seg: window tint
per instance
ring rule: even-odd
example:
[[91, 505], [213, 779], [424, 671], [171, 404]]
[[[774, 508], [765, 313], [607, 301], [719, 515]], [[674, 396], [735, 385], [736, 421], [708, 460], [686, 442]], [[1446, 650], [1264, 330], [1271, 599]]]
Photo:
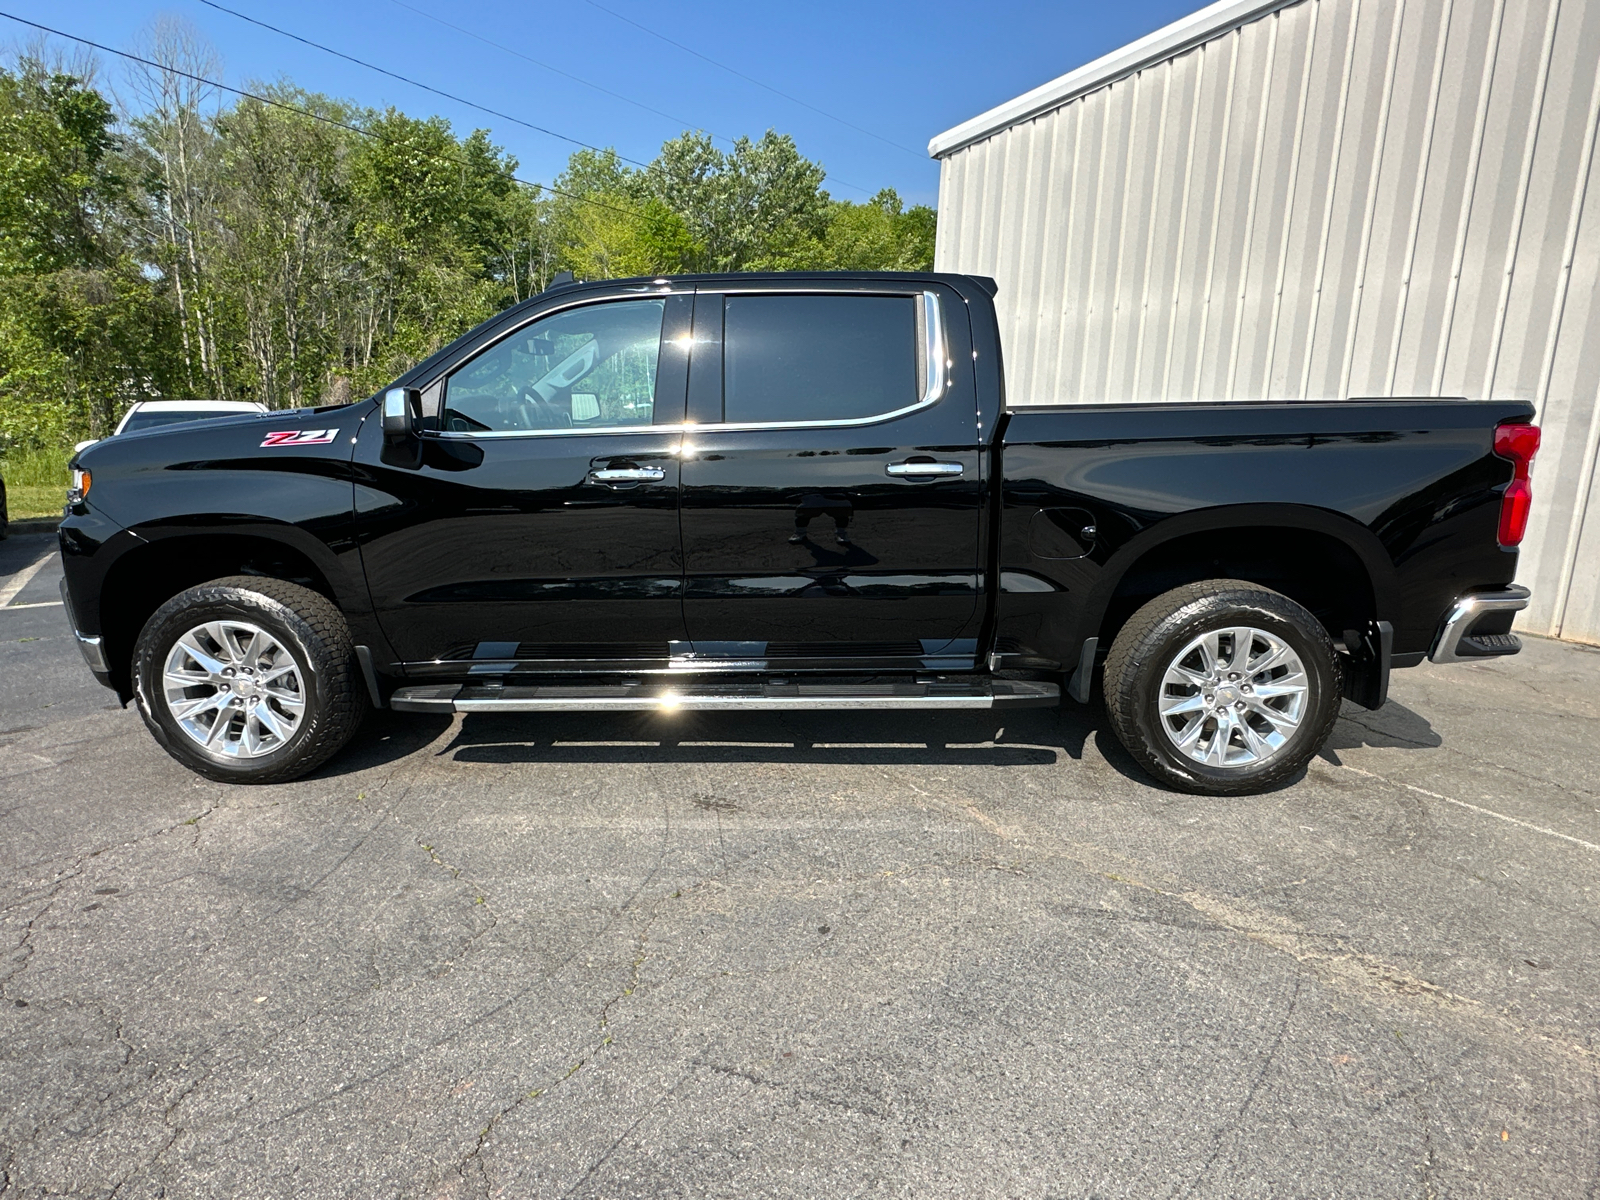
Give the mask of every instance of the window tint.
[[448, 377], [442, 426], [446, 431], [469, 432], [645, 426], [651, 422], [665, 300], [652, 299], [613, 302], [572, 310], [533, 322], [485, 351]]
[[726, 301], [724, 340], [724, 419], [732, 424], [836, 420], [869, 417], [908, 407], [918, 401], [917, 298], [845, 295], [823, 296], [729, 296]]

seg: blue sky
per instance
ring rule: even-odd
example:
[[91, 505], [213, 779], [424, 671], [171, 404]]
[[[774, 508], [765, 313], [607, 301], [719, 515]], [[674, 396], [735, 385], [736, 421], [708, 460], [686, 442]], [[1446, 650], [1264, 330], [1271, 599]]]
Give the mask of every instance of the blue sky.
[[[758, 136], [769, 127], [794, 135], [802, 153], [826, 165], [833, 195], [858, 200], [885, 185], [913, 202], [936, 203], [939, 170], [925, 151], [930, 136], [1196, 10], [1201, 0], [1126, 0], [1122, 3], [998, 0], [982, 5], [946, 2], [765, 4], [724, 0], [565, 0], [561, 3], [423, 0], [218, 0], [231, 8], [557, 133], [644, 161], [684, 128], [699, 128], [723, 137]], [[574, 146], [326, 55], [192, 0], [5, 0], [0, 9], [124, 50], [135, 50], [158, 15], [182, 16], [216, 49], [229, 85], [287, 77], [302, 86], [372, 106], [395, 105], [411, 115], [442, 114], [461, 132], [482, 126], [519, 159], [522, 178], [553, 180]], [[618, 99], [430, 20], [425, 13], [628, 98]], [[0, 39], [20, 46], [32, 32], [1, 20]], [[104, 81], [121, 90], [122, 66], [103, 55]], [[691, 49], [760, 82], [743, 79], [700, 58]]]

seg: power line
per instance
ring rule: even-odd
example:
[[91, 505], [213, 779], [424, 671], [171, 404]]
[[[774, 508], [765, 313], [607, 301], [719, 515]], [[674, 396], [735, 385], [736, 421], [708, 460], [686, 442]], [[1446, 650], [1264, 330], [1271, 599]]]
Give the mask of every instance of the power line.
[[[389, 0], [393, 4], [410, 12], [475, 40], [606, 95], [673, 122], [683, 128], [695, 127], [695, 123], [670, 114], [576, 75], [425, 11], [401, 0]], [[731, 144], [734, 140], [712, 131], [706, 131], [720, 140]]]
[[[535, 58], [521, 51], [460, 26], [401, 0], [389, 0], [393, 4], [410, 12], [498, 50], [643, 110], [671, 121], [683, 128], [702, 128], [695, 123], [670, 114]], [[833, 183], [867, 195], [871, 194], [868, 190], [830, 174]], [[731, 145], [735, 144], [735, 139], [706, 129], [710, 136]]]
[[[267, 96], [241, 89], [84, 38], [0, 10], [0, 16], [43, 32], [165, 72], [276, 108], [280, 109], [381, 142], [395, 143], [374, 131]], [[526, 180], [509, 172], [503, 172], [509, 181], [538, 192], [543, 191], [639, 220], [643, 219], [643, 213], [556, 188], [549, 185]], [[425, 157], [468, 167], [476, 165], [465, 159], [413, 146], [411, 149]]]
[[[326, 53], [454, 102], [569, 143], [601, 153], [606, 153], [602, 148], [556, 132], [547, 128], [474, 102], [436, 88], [242, 13], [210, 0], [199, 0], [202, 4]], [[618, 154], [622, 160], [643, 168], [649, 164]]]
[[[735, 76], [866, 136], [915, 156], [920, 160], [927, 160], [925, 153], [889, 139], [835, 115], [712, 58], [593, 0], [586, 0], [590, 5], [611, 16]], [[207, 4], [211, 0], [201, 0]]]

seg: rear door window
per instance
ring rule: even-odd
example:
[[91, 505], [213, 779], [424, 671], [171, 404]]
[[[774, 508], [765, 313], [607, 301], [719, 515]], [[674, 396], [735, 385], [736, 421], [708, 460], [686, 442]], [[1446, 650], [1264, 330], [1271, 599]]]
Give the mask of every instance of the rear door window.
[[456, 370], [448, 379], [442, 416], [444, 431], [473, 433], [641, 427], [652, 425], [657, 372], [665, 300], [642, 299], [604, 303], [557, 313], [521, 328]]
[[821, 295], [754, 295], [726, 297], [724, 318], [724, 421], [737, 424], [810, 423], [870, 418], [914, 406], [920, 398], [918, 336], [920, 296]]

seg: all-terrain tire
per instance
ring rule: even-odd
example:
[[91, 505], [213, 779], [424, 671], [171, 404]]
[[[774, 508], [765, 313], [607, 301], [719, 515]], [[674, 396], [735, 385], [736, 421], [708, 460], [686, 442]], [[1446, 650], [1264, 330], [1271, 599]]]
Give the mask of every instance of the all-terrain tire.
[[[1243, 580], [1214, 579], [1180, 587], [1154, 598], [1134, 613], [1116, 637], [1104, 667], [1104, 697], [1113, 730], [1131, 755], [1157, 780], [1174, 789], [1198, 794], [1235, 795], [1262, 792], [1297, 774], [1322, 747], [1340, 713], [1341, 675], [1336, 651], [1325, 629], [1309, 611], [1285, 595]], [[1204, 634], [1246, 625], [1287, 642], [1304, 666], [1307, 689], [1297, 729], [1269, 756], [1248, 765], [1207, 765], [1194, 760], [1177, 747], [1175, 736], [1163, 727], [1160, 705], [1167, 670], [1185, 647]]]
[[[267, 577], [232, 576], [207, 582], [175, 595], [152, 614], [137, 639], [133, 657], [133, 683], [139, 711], [151, 733], [172, 757], [206, 778], [233, 783], [278, 783], [298, 778], [323, 764], [348, 742], [359, 726], [368, 704], [345, 617], [326, 597], [303, 586]], [[164, 674], [169, 655], [180, 638], [208, 622], [245, 622], [268, 633], [293, 660], [303, 684], [302, 711], [291, 736], [257, 756], [233, 757], [208, 751], [181, 725], [166, 697]]]

